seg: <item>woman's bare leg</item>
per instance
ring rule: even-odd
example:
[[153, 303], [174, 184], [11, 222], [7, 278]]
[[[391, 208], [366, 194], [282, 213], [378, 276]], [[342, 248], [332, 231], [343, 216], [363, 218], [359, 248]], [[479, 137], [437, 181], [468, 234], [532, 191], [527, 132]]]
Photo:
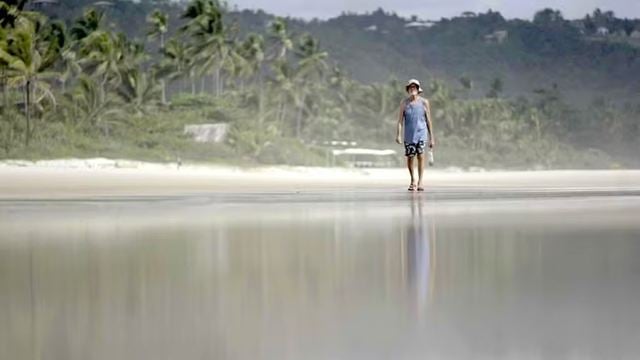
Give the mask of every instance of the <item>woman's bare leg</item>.
[[419, 154], [417, 155], [418, 167], [418, 188], [422, 188], [423, 186], [423, 176], [425, 165], [425, 154]]
[[414, 164], [414, 156], [409, 156], [411, 157], [407, 157], [407, 167], [409, 171], [411, 179], [411, 185], [415, 186]]

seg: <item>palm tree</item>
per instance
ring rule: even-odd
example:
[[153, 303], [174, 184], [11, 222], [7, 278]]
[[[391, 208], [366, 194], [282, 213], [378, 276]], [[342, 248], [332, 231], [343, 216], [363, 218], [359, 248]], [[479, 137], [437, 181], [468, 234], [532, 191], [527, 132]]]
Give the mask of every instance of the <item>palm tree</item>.
[[127, 103], [131, 105], [136, 114], [140, 115], [146, 112], [149, 104], [156, 100], [161, 93], [161, 87], [155, 82], [153, 77], [148, 75], [147, 72], [141, 71], [138, 69], [127, 70], [123, 75], [122, 81], [117, 90], [117, 94]]
[[65, 92], [67, 88], [67, 84], [70, 79], [74, 79], [78, 77], [82, 72], [82, 68], [78, 59], [77, 52], [68, 47], [61, 51], [60, 62], [61, 71], [59, 80], [61, 81], [62, 92]]
[[[259, 78], [260, 78], [262, 65], [265, 59], [264, 46], [264, 40], [262, 36], [254, 33], [250, 33], [240, 47], [239, 53], [248, 61], [251, 68], [251, 73]], [[260, 83], [260, 80], [256, 81]]]
[[20, 16], [15, 22], [15, 28], [10, 31], [7, 38], [6, 48], [0, 48], [0, 59], [8, 65], [9, 85], [23, 87], [25, 103], [24, 107], [26, 122], [25, 143], [28, 147], [31, 136], [31, 110], [34, 91], [40, 91], [42, 94], [38, 101], [47, 96], [55, 105], [55, 99], [46, 80], [52, 78], [55, 74], [46, 71], [51, 68], [58, 57], [62, 45], [59, 41], [58, 33], [60, 29], [59, 25], [47, 25], [44, 17], [29, 19]]
[[302, 117], [305, 104], [309, 91], [308, 83], [320, 81], [324, 74], [324, 72], [327, 68], [326, 60], [328, 53], [320, 50], [318, 42], [310, 35], [306, 34], [301, 37], [299, 45], [295, 54], [299, 58], [296, 76], [296, 82], [297, 86], [296, 90], [297, 106], [298, 106], [296, 120], [296, 136], [300, 138], [302, 127]]
[[332, 69], [328, 79], [329, 83], [329, 87], [337, 98], [338, 104], [343, 109], [349, 114], [353, 109], [353, 105], [350, 98], [350, 90], [353, 85], [343, 71], [338, 66], [334, 66]]
[[[193, 63], [193, 59], [189, 56], [188, 49], [184, 42], [179, 39], [173, 38], [168, 40], [164, 48], [162, 49], [163, 59], [157, 67], [157, 75], [160, 77], [166, 77], [171, 80], [180, 79], [186, 75], [190, 81], [192, 95], [195, 95], [195, 75]], [[179, 86], [183, 91], [184, 86]]]
[[99, 82], [95, 79], [87, 75], [81, 74], [78, 79], [77, 84], [71, 93], [64, 95], [73, 110], [73, 117], [80, 125], [88, 125], [92, 128], [100, 128], [108, 136], [109, 131], [108, 122], [110, 117], [123, 112], [119, 103], [112, 93], [106, 92]]
[[242, 92], [245, 86], [245, 82], [253, 75], [254, 69], [250, 59], [244, 51], [243, 44], [236, 41], [231, 48], [229, 54], [229, 61], [226, 62], [225, 71], [229, 74], [231, 78], [236, 79], [236, 83], [239, 82], [239, 87]]
[[27, 2], [27, 0], [3, 0], [0, 4], [0, 28], [14, 27], [16, 21]]
[[77, 42], [71, 40], [70, 35], [65, 28], [64, 23], [58, 22], [53, 22], [50, 32], [52, 37], [55, 37], [56, 41], [60, 46], [58, 57], [56, 60], [56, 70], [59, 74], [58, 79], [61, 85], [62, 92], [66, 92], [67, 82], [71, 79], [77, 78], [82, 71], [75, 46]]
[[240, 54], [246, 59], [251, 73], [257, 78], [256, 83], [258, 95], [258, 120], [260, 128], [264, 120], [264, 97], [263, 74], [263, 64], [265, 60], [264, 38], [258, 34], [250, 33], [241, 46]]
[[113, 35], [105, 31], [98, 30], [90, 34], [82, 40], [82, 45], [80, 49], [80, 62], [84, 69], [94, 77], [100, 79], [100, 86], [105, 91], [107, 83], [118, 84], [120, 80], [119, 75], [119, 66], [123, 57], [122, 50], [118, 45]]
[[168, 31], [168, 15], [159, 10], [154, 10], [147, 20], [150, 26], [147, 34], [150, 39], [158, 38], [160, 47], [163, 48], [165, 44], [165, 35]]
[[[2, 115], [5, 114], [8, 107], [8, 100], [7, 77], [7, 70], [9, 66], [9, 62], [0, 57], [0, 81], [2, 89], [3, 96], [2, 111]], [[7, 41], [9, 36], [8, 30], [3, 27], [0, 27], [0, 49], [6, 49], [8, 45]]]
[[367, 136], [373, 139], [377, 138], [381, 140], [386, 138], [385, 133], [388, 133], [388, 127], [386, 123], [389, 119], [394, 119], [393, 114], [397, 109], [397, 105], [398, 97], [393, 96], [391, 87], [387, 84], [383, 83], [374, 83], [374, 84], [363, 86], [361, 90], [357, 92], [358, 97], [353, 99], [357, 104], [359, 126], [370, 131]]
[[225, 38], [221, 35], [215, 35], [199, 46], [192, 48], [197, 55], [196, 58], [197, 64], [200, 74], [204, 75], [213, 71], [215, 78], [215, 88], [217, 96], [221, 94], [224, 90], [223, 86], [222, 71], [227, 64], [231, 57], [231, 49]]
[[[149, 17], [147, 22], [151, 25], [147, 34], [150, 39], [159, 38], [159, 44], [161, 51], [165, 46], [165, 35], [168, 31], [168, 15], [164, 13], [159, 10], [155, 10]], [[166, 104], [167, 101], [166, 96], [166, 84], [164, 79], [160, 79], [160, 83], [162, 91], [161, 98], [162, 104]]]
[[94, 32], [98, 31], [104, 17], [103, 13], [91, 8], [86, 11], [80, 19], [76, 20], [75, 24], [71, 27], [70, 32], [71, 37], [75, 40], [78, 41], [86, 38]]
[[198, 68], [198, 72], [203, 75], [214, 71], [216, 79], [216, 94], [219, 95], [223, 90], [222, 76], [221, 72], [226, 63], [230, 54], [230, 42], [227, 38], [227, 34], [222, 19], [222, 7], [217, 0], [193, 0], [186, 9], [182, 17], [188, 19], [187, 24], [180, 29], [191, 38], [192, 42], [188, 50]]
[[273, 84], [279, 87], [279, 92], [276, 110], [276, 118], [279, 123], [282, 123], [286, 115], [289, 96], [293, 91], [294, 86], [291, 80], [293, 76], [293, 71], [287, 61], [287, 52], [293, 47], [293, 43], [289, 35], [287, 23], [281, 18], [276, 18], [269, 26], [269, 30], [268, 34], [271, 45], [269, 51], [270, 53], [268, 57], [272, 63], [271, 65], [273, 77]]
[[[14, 26], [19, 17], [24, 13], [23, 9], [27, 2], [27, 0], [3, 0], [0, 4], [0, 49], [7, 49], [9, 33]], [[9, 105], [8, 100], [8, 72], [9, 64], [7, 61], [0, 59], [0, 81], [3, 93], [3, 103], [2, 114], [4, 114]]]
[[101, 85], [104, 91], [108, 86], [115, 89], [119, 86], [122, 80], [122, 73], [133, 69], [137, 69], [146, 59], [146, 55], [143, 47], [139, 44], [128, 40], [124, 34], [114, 34], [106, 31], [98, 30], [83, 39], [80, 51], [81, 58], [80, 63], [84, 69], [100, 80]]
[[273, 43], [273, 47], [272, 60], [281, 60], [285, 59], [288, 51], [293, 47], [293, 43], [289, 35], [288, 30], [288, 26], [285, 20], [281, 18], [277, 18], [269, 25], [269, 35], [270, 39]]
[[273, 64], [273, 74], [272, 85], [278, 90], [270, 92], [275, 95], [276, 105], [276, 113], [275, 120], [282, 125], [287, 115], [288, 105], [289, 101], [294, 100], [295, 87], [292, 80], [294, 71], [288, 63], [284, 61], [278, 61]]
[[117, 39], [116, 44], [118, 46], [123, 50], [123, 57], [120, 66], [121, 71], [131, 70], [140, 68], [143, 64], [147, 62], [149, 55], [145, 50], [143, 44], [139, 42], [129, 40], [124, 33], [118, 33], [116, 39]]

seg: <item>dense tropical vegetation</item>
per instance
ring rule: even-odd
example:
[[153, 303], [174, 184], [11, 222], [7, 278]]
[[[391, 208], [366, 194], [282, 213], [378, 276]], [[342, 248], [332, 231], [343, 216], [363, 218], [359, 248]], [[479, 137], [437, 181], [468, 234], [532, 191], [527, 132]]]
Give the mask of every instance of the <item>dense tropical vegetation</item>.
[[[350, 140], [369, 147], [391, 147], [399, 100], [403, 97], [403, 82], [391, 76], [386, 81], [364, 82], [352, 78], [332, 56], [332, 46], [321, 45], [316, 36], [318, 22], [310, 22], [306, 33], [301, 21], [271, 17], [262, 27], [246, 20], [254, 15], [230, 10], [216, 0], [193, 0], [181, 6], [164, 1], [144, 1], [139, 4], [117, 1], [106, 9], [99, 6], [76, 6], [63, 15], [74, 14], [73, 18], [31, 9], [25, 0], [0, 1], [0, 82], [2, 90], [2, 107], [0, 125], [0, 158], [38, 158], [80, 156], [124, 157], [161, 161], [185, 160], [242, 163], [276, 163], [322, 165], [328, 163], [322, 144], [328, 140]], [[425, 95], [431, 99], [438, 142], [439, 163], [445, 166], [478, 166], [518, 168], [599, 167], [627, 167], [639, 165], [634, 157], [640, 148], [640, 101], [620, 103], [601, 97], [583, 107], [572, 106], [558, 86], [551, 83], [525, 95], [506, 94], [504, 77], [495, 76], [480, 90], [474, 77], [460, 72], [456, 80], [429, 76]], [[226, 142], [218, 144], [195, 143], [183, 134], [184, 125], [213, 122], [230, 124]], [[113, 17], [116, 6], [148, 10], [135, 32], [126, 29], [132, 22]], [[547, 26], [558, 17], [545, 11], [538, 13], [532, 26]]]

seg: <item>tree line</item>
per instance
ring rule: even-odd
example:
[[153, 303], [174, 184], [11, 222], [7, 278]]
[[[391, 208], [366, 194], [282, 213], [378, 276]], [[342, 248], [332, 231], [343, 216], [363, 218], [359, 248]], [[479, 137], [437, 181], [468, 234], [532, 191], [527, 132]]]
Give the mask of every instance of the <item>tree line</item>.
[[[0, 2], [0, 81], [2, 85], [2, 120], [0, 124], [1, 157], [114, 156], [170, 161], [177, 156], [190, 160], [303, 164], [325, 164], [326, 158], [322, 143], [329, 140], [352, 140], [363, 146], [392, 146], [392, 132], [400, 101], [404, 95], [403, 82], [397, 79], [367, 84], [355, 80], [335, 63], [313, 35], [293, 31], [285, 19], [273, 18], [262, 32], [243, 32], [237, 23], [228, 20], [228, 8], [217, 0], [193, 0], [186, 4], [177, 20], [159, 8], [146, 15], [146, 39], [131, 38], [109, 24], [108, 14], [94, 7], [87, 7], [81, 16], [71, 21], [52, 19], [40, 12], [26, 10], [24, 0]], [[443, 162], [458, 166], [529, 167], [583, 167], [626, 166], [624, 161], [615, 161], [596, 146], [585, 151], [570, 144], [580, 136], [588, 139], [603, 123], [581, 124], [579, 132], [571, 128], [576, 112], [565, 103], [558, 89], [542, 89], [531, 99], [502, 99], [503, 83], [499, 77], [493, 81], [484, 98], [468, 96], [474, 86], [473, 79], [462, 77], [457, 85], [434, 79], [428, 82], [426, 94], [432, 101]], [[182, 133], [185, 124], [223, 122], [230, 125], [228, 140], [223, 144], [195, 144]], [[609, 109], [605, 116], [610, 120], [606, 133], [629, 144], [638, 144], [628, 123], [637, 113], [634, 107], [623, 110], [601, 103], [596, 110]]]

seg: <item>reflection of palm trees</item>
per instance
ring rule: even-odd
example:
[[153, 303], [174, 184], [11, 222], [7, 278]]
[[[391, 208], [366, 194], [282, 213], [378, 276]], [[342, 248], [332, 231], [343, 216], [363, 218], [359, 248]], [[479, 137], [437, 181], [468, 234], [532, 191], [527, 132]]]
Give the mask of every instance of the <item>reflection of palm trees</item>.
[[29, 243], [29, 293], [31, 329], [31, 344], [32, 354], [34, 359], [40, 358], [37, 332], [37, 321], [35, 289], [34, 278], [34, 240], [30, 238]]
[[405, 229], [403, 256], [403, 266], [406, 272], [405, 278], [407, 282], [407, 287], [411, 302], [415, 304], [417, 315], [421, 316], [426, 307], [431, 303], [434, 287], [436, 264], [436, 248], [435, 227], [434, 218], [423, 215], [423, 199], [419, 197], [411, 199], [411, 219]]

